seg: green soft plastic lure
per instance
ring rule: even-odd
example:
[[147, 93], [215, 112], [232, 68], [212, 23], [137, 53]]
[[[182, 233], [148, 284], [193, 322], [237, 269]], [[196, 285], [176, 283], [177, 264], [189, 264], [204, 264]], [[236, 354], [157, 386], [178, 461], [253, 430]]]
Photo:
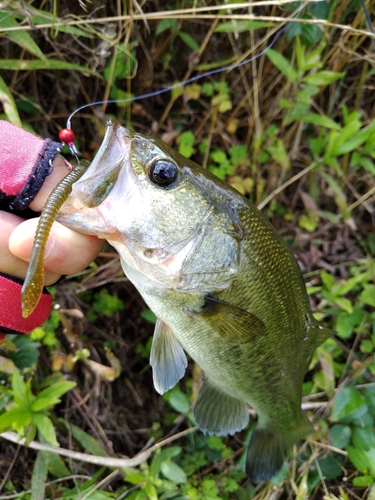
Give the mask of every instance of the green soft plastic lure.
[[72, 190], [73, 185], [83, 174], [87, 170], [88, 162], [82, 162], [73, 168], [57, 185], [48, 198], [40, 216], [34, 239], [32, 252], [25, 280], [21, 291], [22, 305], [22, 314], [26, 319], [34, 311], [40, 299], [42, 293], [44, 281], [44, 258], [46, 245], [52, 225], [61, 207], [68, 197]]
[[[73, 185], [88, 170], [89, 162], [85, 161], [79, 161], [78, 155], [74, 145], [74, 133], [70, 128], [60, 130], [59, 137], [62, 142], [67, 144], [73, 156], [75, 157], [77, 164], [62, 180], [53, 190], [48, 198], [40, 216], [35, 235], [32, 252], [24, 284], [21, 291], [22, 305], [22, 315], [26, 318], [34, 311], [40, 299], [42, 293], [44, 281], [44, 262], [45, 248], [52, 225], [56, 218], [62, 206], [69, 196], [72, 190]], [[114, 127], [119, 125], [115, 122], [111, 122], [107, 124], [106, 134], [99, 150], [93, 162], [94, 165], [100, 164], [107, 161], [106, 154], [113, 136]], [[99, 181], [94, 189], [90, 190], [87, 194], [86, 198], [90, 198], [87, 202], [91, 208], [100, 204], [108, 185]], [[114, 170], [113, 176], [116, 177], [117, 166]]]

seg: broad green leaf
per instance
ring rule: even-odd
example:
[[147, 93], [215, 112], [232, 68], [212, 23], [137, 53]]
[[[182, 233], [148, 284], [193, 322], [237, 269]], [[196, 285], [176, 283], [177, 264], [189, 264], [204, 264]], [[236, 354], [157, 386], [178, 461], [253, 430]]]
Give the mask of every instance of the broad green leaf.
[[50, 418], [40, 413], [33, 413], [33, 422], [35, 423], [40, 434], [48, 444], [55, 446], [59, 446], [56, 436], [55, 429], [52, 422]]
[[43, 390], [38, 394], [32, 405], [32, 411], [37, 412], [49, 408], [54, 405], [60, 403], [60, 397], [71, 389], [76, 386], [76, 382], [66, 381], [58, 382]]
[[265, 28], [274, 26], [274, 23], [269, 22], [265, 21], [254, 21], [251, 20], [247, 21], [226, 21], [218, 25], [214, 30], [214, 32], [227, 33], [241, 33], [257, 29]]
[[158, 500], [158, 495], [155, 486], [150, 483], [147, 483], [144, 488], [144, 490], [147, 495], [148, 500]]
[[167, 460], [180, 455], [182, 452], [182, 448], [179, 446], [172, 446], [172, 447], [161, 450], [159, 456], [161, 460], [162, 461]]
[[48, 471], [47, 460], [47, 456], [46, 452], [42, 451], [38, 451], [37, 457], [35, 461], [34, 466], [32, 477], [31, 488], [31, 500], [43, 500], [45, 497], [45, 484], [47, 479]]
[[[369, 136], [375, 133], [375, 120], [370, 126], [363, 129], [359, 131], [355, 130], [356, 126], [360, 126], [360, 123], [353, 122], [346, 126], [339, 134], [337, 138], [333, 148], [331, 149], [330, 154], [335, 156], [339, 156], [347, 153], [353, 151], [366, 142]], [[348, 130], [344, 137], [342, 134], [347, 130]]]
[[345, 73], [340, 73], [329, 71], [319, 71], [313, 74], [307, 75], [302, 78], [302, 82], [320, 86], [321, 85], [328, 85], [333, 82], [345, 76]]
[[[373, 485], [374, 483], [374, 478], [375, 477], [366, 475], [367, 476], [360, 476], [354, 477], [352, 481], [355, 486], [363, 488], [366, 488]], [[366, 498], [370, 498], [369, 496]]]
[[180, 134], [180, 135], [176, 140], [176, 141], [179, 145], [178, 152], [189, 159], [193, 154], [194, 152], [194, 148], [193, 146], [195, 141], [195, 137], [192, 131], [185, 131]]
[[360, 408], [365, 405], [365, 400], [361, 393], [355, 387], [351, 386], [348, 386], [341, 388], [334, 399], [333, 410], [331, 417], [332, 421], [337, 421], [342, 419], [347, 418], [354, 413]]
[[128, 467], [122, 468], [125, 474], [125, 481], [130, 483], [134, 485], [137, 485], [143, 483], [147, 481], [147, 476], [142, 472], [137, 469]]
[[0, 59], [0, 69], [20, 71], [27, 70], [25, 71], [43, 70], [47, 69], [56, 70], [69, 70], [78, 71], [89, 74], [101, 79], [101, 75], [95, 71], [87, 67], [81, 66], [77, 64], [71, 63], [64, 61], [52, 59], [47, 59], [46, 61], [38, 60], [28, 60], [6, 59]]
[[354, 328], [360, 324], [362, 320], [363, 316], [363, 312], [361, 306], [355, 306], [351, 313], [344, 312], [340, 312], [337, 318], [334, 329], [337, 333], [340, 338], [345, 339], [349, 338], [354, 332]]
[[[6, 9], [0, 11], [0, 27], [5, 33], [6, 37], [10, 39], [15, 43], [24, 49], [38, 58], [43, 61], [47, 61], [47, 59], [36, 43], [26, 30], [23, 29], [15, 19], [12, 12]], [[16, 28], [19, 27], [19, 30], [6, 31], [6, 28]]]
[[170, 405], [173, 409], [180, 413], [185, 413], [189, 412], [190, 408], [188, 397], [182, 392], [178, 386], [176, 386], [170, 391], [166, 394], [166, 398]]
[[351, 436], [351, 430], [349, 426], [340, 424], [336, 424], [330, 428], [329, 432], [331, 436], [332, 443], [331, 444], [335, 447], [340, 449], [344, 449], [348, 444], [350, 440]]
[[31, 402], [32, 397], [30, 387], [27, 383], [25, 383], [19, 371], [15, 369], [12, 376], [12, 388], [14, 396], [14, 400], [21, 408], [29, 409]]
[[359, 449], [363, 449], [364, 451], [368, 451], [371, 449], [375, 449], [375, 436], [372, 429], [367, 428], [363, 428], [355, 426], [353, 429], [352, 438], [354, 446]]
[[17, 107], [10, 91], [4, 80], [0, 77], [0, 102], [1, 102], [6, 116], [9, 121], [16, 126], [21, 127], [22, 123], [18, 113]]
[[11, 335], [11, 339], [17, 347], [17, 350], [8, 353], [8, 356], [20, 370], [27, 368], [31, 368], [35, 366], [39, 358], [39, 349], [40, 345], [39, 342], [35, 341], [28, 335]]
[[82, 446], [84, 450], [94, 455], [101, 456], [106, 456], [104, 448], [100, 442], [81, 429], [72, 423], [68, 423], [69, 427], [75, 440]]
[[266, 55], [270, 60], [287, 78], [287, 79], [293, 83], [296, 83], [298, 78], [298, 74], [296, 70], [292, 67], [289, 61], [282, 55], [278, 52], [270, 48], [266, 50]]
[[59, 478], [61, 478], [66, 477], [71, 475], [71, 473], [68, 468], [67, 468], [63, 459], [57, 454], [50, 452], [46, 452], [47, 458], [48, 469], [50, 473]]
[[366, 284], [363, 290], [359, 296], [359, 300], [363, 303], [368, 305], [372, 307], [375, 307], [375, 285], [370, 284]]
[[32, 413], [23, 409], [17, 408], [12, 408], [2, 415], [0, 417], [0, 431], [8, 429], [12, 427], [18, 431], [18, 432], [22, 432], [24, 428], [31, 424], [32, 418]]
[[308, 113], [300, 117], [300, 120], [304, 122], [313, 124], [332, 129], [340, 130], [341, 126], [336, 122], [330, 118], [324, 115], [320, 115], [316, 113]]
[[175, 462], [167, 460], [169, 461], [163, 461], [161, 464], [161, 471], [165, 477], [174, 483], [178, 484], [182, 484], [187, 482], [187, 478], [185, 473]]
[[[310, 47], [317, 44], [321, 39], [323, 35], [323, 31], [320, 29], [318, 25], [310, 24], [302, 24], [301, 29], [301, 37], [306, 46]], [[311, 16], [307, 16], [310, 17], [311, 19]]]
[[367, 472], [368, 468], [368, 466], [367, 459], [365, 454], [362, 450], [358, 450], [358, 449], [351, 446], [347, 446], [346, 450], [348, 454], [348, 457], [358, 471], [363, 472]]

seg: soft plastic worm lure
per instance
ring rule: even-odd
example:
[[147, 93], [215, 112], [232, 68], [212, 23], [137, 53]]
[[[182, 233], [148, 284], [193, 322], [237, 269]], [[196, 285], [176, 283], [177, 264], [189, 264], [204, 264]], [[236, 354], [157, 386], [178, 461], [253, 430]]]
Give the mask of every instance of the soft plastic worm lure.
[[48, 198], [39, 219], [34, 239], [33, 247], [28, 269], [21, 293], [22, 303], [22, 315], [26, 318], [34, 311], [38, 303], [43, 290], [44, 278], [44, 262], [45, 248], [52, 225], [63, 203], [65, 202], [72, 190], [72, 186], [83, 174], [87, 170], [88, 162], [80, 163], [78, 159], [77, 151], [74, 145], [74, 134], [72, 130], [68, 129], [64, 129], [59, 132], [59, 137], [61, 141], [66, 143], [74, 157], [78, 160], [76, 165], [57, 185]]

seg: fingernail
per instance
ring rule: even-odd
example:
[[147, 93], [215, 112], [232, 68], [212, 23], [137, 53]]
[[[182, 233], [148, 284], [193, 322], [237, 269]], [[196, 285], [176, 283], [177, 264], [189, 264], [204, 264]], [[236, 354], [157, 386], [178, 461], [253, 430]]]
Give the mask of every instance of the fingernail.
[[45, 251], [45, 256], [43, 257], [47, 258], [51, 252], [52, 250], [55, 246], [56, 242], [54, 238], [49, 237], [46, 244]]

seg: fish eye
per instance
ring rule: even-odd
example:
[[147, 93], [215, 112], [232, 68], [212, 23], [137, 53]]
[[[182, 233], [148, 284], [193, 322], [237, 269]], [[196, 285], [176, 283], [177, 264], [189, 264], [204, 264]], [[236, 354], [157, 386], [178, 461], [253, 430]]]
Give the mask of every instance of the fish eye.
[[165, 187], [171, 185], [177, 178], [178, 173], [178, 169], [176, 165], [172, 162], [167, 160], [157, 160], [150, 166], [149, 171], [149, 177], [151, 181], [159, 186]]

